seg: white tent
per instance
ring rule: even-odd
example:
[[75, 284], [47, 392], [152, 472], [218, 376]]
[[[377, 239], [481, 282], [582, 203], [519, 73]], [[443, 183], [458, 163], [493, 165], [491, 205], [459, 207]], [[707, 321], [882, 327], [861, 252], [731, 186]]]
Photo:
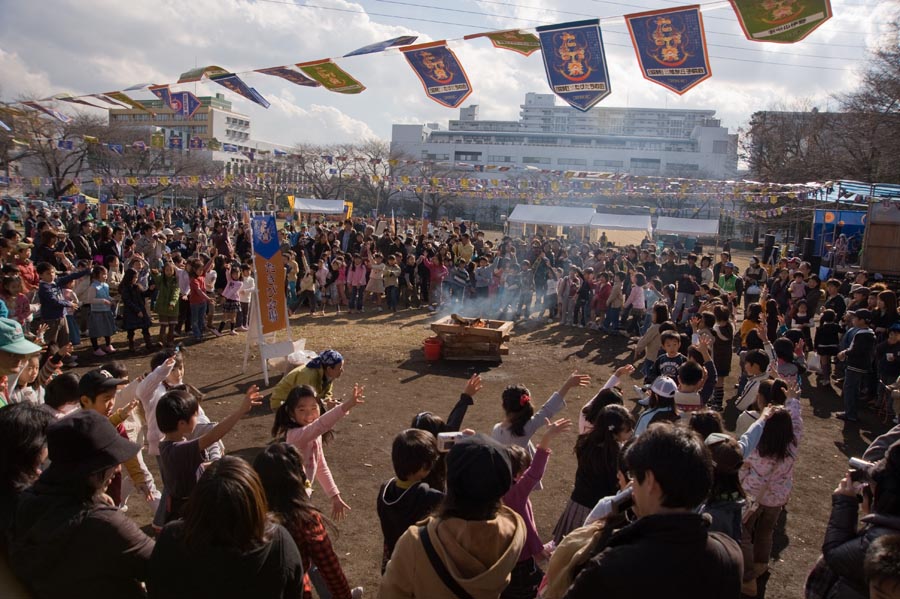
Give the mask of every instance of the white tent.
[[660, 216], [655, 230], [656, 234], [668, 234], [699, 237], [718, 237], [719, 219], [697, 219], [666, 217]]
[[640, 244], [647, 235], [651, 234], [652, 230], [650, 214], [629, 215], [600, 213], [595, 213], [591, 220], [591, 239], [597, 241], [601, 239], [604, 233], [608, 242], [612, 242], [618, 245]]
[[534, 205], [518, 204], [508, 218], [509, 228], [509, 234], [513, 236], [524, 236], [534, 232], [552, 236], [558, 236], [562, 234], [562, 227], [580, 227], [585, 232], [590, 225], [591, 219], [594, 214], [593, 208], [583, 207]]
[[323, 214], [340, 214], [344, 213], [344, 202], [340, 200], [306, 199], [304, 198], [295, 198], [294, 203], [294, 211], [302, 213]]

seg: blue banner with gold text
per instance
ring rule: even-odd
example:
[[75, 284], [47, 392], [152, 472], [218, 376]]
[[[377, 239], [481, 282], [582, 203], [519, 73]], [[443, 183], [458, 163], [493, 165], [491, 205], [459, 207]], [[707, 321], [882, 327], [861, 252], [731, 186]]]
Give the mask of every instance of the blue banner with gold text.
[[579, 110], [587, 111], [611, 93], [609, 74], [606, 61], [601, 32], [598, 19], [550, 25], [537, 28], [541, 44], [542, 53], [549, 84], [553, 92], [569, 104]]
[[431, 43], [399, 48], [420, 80], [429, 98], [446, 107], [457, 108], [472, 92], [471, 85], [465, 72], [455, 55], [446, 45], [445, 40]]
[[682, 94], [701, 82], [711, 77], [711, 73], [702, 18], [698, 5], [625, 15], [625, 19], [644, 78], [660, 85], [678, 94]]

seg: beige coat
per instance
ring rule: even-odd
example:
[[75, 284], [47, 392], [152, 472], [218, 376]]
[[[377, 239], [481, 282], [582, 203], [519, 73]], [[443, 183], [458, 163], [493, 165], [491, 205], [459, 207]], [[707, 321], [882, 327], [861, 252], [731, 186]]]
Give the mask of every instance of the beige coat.
[[[456, 518], [441, 520], [431, 516], [427, 521], [427, 530], [436, 552], [456, 581], [475, 599], [496, 599], [509, 583], [511, 572], [518, 560], [526, 537], [526, 527], [521, 517], [506, 506], [502, 506], [495, 519], [487, 521], [467, 521]], [[434, 570], [420, 541], [418, 526], [412, 526], [403, 534], [396, 545], [382, 581], [378, 595], [380, 599], [417, 598], [422, 599], [456, 599]]]

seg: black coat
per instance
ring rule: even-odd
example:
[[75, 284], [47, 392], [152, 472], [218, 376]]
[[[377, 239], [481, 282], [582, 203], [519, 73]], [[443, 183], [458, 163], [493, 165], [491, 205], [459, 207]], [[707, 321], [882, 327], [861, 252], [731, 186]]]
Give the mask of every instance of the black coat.
[[743, 572], [743, 561], [739, 544], [723, 533], [709, 532], [710, 520], [708, 516], [685, 512], [674, 514], [662, 514], [643, 517], [612, 535], [606, 546], [585, 565], [566, 594], [566, 599], [624, 599], [662, 597], [669, 599], [739, 599]]
[[136, 285], [132, 285], [128, 287], [120, 287], [119, 291], [123, 307], [123, 326], [124, 330], [129, 331], [138, 329], [149, 328], [152, 323], [145, 305], [146, 292]]
[[900, 533], [900, 517], [871, 514], [863, 517], [860, 522], [865, 526], [857, 530], [858, 504], [856, 498], [843, 495], [832, 495], [832, 512], [827, 526], [822, 552], [828, 565], [839, 579], [829, 593], [829, 598], [850, 599], [868, 597], [868, 587], [864, 573], [864, 561], [867, 550], [873, 541], [883, 535]]

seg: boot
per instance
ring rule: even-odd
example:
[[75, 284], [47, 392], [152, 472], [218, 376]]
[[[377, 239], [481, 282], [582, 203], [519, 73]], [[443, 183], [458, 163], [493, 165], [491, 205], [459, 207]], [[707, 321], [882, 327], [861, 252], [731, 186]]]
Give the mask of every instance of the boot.
[[128, 339], [128, 346], [129, 352], [135, 352], [135, 342], [133, 337]]
[[169, 347], [175, 347], [175, 333], [171, 331], [170, 331], [167, 336], [166, 345]]
[[143, 335], [145, 346], [148, 351], [152, 351], [158, 349], [159, 347], [154, 341], [153, 343], [152, 336], [148, 333]]
[[[168, 336], [166, 333], [160, 332], [158, 338], [158, 345], [162, 347], [167, 347], [168, 345]], [[168, 334], [171, 335], [171, 333]]]

